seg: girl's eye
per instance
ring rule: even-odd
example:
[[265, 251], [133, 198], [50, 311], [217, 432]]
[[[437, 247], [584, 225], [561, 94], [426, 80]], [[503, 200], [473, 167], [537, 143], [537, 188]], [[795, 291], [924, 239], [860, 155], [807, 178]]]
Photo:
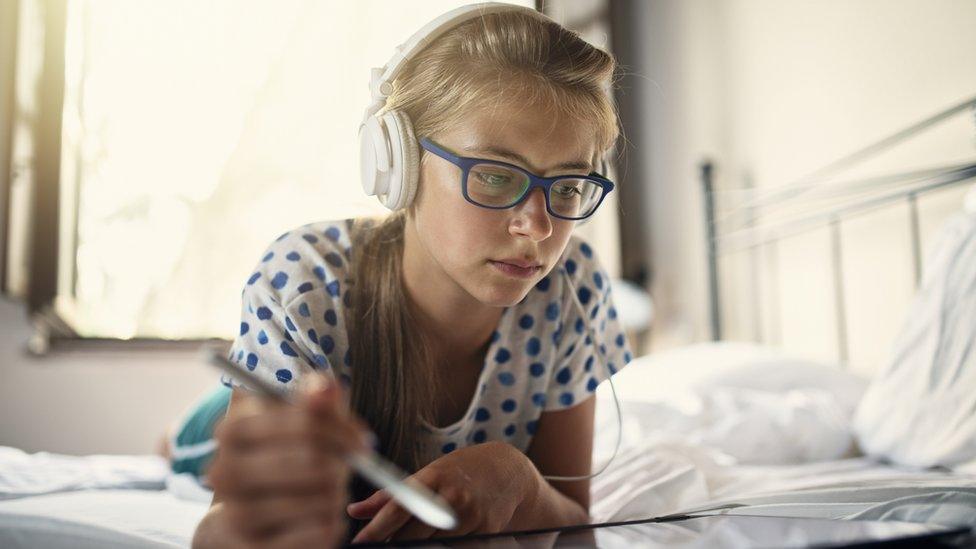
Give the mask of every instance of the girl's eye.
[[569, 184], [560, 184], [553, 187], [553, 191], [561, 198], [571, 198], [575, 194], [581, 194], [579, 189], [577, 185]]
[[492, 186], [501, 186], [509, 184], [511, 181], [511, 176], [504, 174], [478, 172], [477, 176], [482, 182]]

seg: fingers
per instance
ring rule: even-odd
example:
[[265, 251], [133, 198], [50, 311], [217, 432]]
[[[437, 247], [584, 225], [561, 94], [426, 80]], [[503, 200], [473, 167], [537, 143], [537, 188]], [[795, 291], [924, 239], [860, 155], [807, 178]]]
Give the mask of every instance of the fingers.
[[439, 530], [415, 518], [412, 518], [392, 536], [392, 540], [398, 541], [405, 540], [410, 540], [429, 539]]
[[350, 473], [348, 465], [340, 459], [322, 452], [311, 443], [274, 447], [265, 447], [258, 451], [240, 452], [231, 459], [217, 460], [210, 471], [209, 480], [222, 494], [233, 496], [258, 496], [275, 492], [304, 493], [335, 490], [347, 483]]
[[363, 529], [359, 531], [351, 543], [357, 543], [363, 541], [372, 541], [381, 542], [385, 541], [411, 519], [411, 515], [394, 501], [389, 501]]
[[358, 502], [350, 503], [347, 507], [347, 511], [350, 516], [357, 519], [363, 519], [373, 517], [391, 498], [388, 492], [384, 489], [375, 492], [367, 498]]

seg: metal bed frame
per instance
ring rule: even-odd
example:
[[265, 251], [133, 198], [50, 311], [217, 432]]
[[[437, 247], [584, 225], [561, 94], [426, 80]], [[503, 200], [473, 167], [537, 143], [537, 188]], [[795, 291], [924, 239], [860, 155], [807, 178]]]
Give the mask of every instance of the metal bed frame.
[[[976, 96], [914, 124], [884, 139], [835, 161], [807, 176], [783, 186], [767, 190], [762, 194], [753, 189], [717, 189], [714, 182], [714, 163], [706, 159], [700, 166], [700, 181], [702, 185], [706, 235], [711, 337], [717, 341], [723, 336], [720, 266], [722, 256], [735, 252], [749, 251], [754, 255], [761, 247], [770, 246], [774, 265], [778, 264], [777, 247], [779, 240], [829, 226], [833, 293], [839, 356], [842, 362], [847, 362], [849, 350], [842, 254], [842, 221], [879, 208], [906, 201], [909, 209], [912, 259], [916, 288], [920, 282], [922, 270], [922, 256], [919, 225], [918, 198], [925, 193], [960, 185], [976, 178], [976, 161], [849, 181], [831, 181], [837, 174], [952, 117], [969, 110], [976, 130]], [[746, 197], [743, 203], [734, 205], [726, 211], [719, 212], [716, 197], [721, 192], [737, 192]], [[803, 209], [801, 215], [771, 221], [767, 218], [788, 208]], [[756, 303], [755, 310], [756, 323], [761, 322], [761, 307]], [[819, 206], [817, 200], [834, 202]]]

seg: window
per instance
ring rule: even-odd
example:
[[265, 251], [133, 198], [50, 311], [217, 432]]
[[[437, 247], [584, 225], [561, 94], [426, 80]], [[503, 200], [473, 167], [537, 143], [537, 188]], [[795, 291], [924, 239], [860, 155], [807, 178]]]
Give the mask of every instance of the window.
[[[54, 194], [58, 221], [52, 263], [33, 261], [29, 268], [17, 269], [14, 254], [29, 255], [17, 242], [37, 242], [37, 231], [11, 231], [8, 255], [11, 294], [28, 292], [14, 282], [55, 270], [48, 323], [65, 327], [62, 331], [81, 338], [186, 340], [232, 336], [238, 324], [240, 289], [263, 248], [282, 232], [306, 222], [385, 212], [375, 199], [364, 194], [359, 183], [357, 129], [368, 100], [369, 68], [385, 64], [395, 47], [426, 22], [467, 0], [433, 0], [417, 3], [376, 0], [353, 2], [197, 0], [66, 0], [61, 3], [21, 0], [20, 27], [31, 21], [57, 33], [58, 17], [52, 26], [50, 10], [61, 9], [64, 80], [60, 142], [43, 143], [61, 159]], [[34, 99], [19, 66], [16, 99], [21, 113]], [[582, 230], [615, 225], [615, 202]], [[601, 254], [613, 272], [620, 253], [612, 239]], [[34, 196], [11, 185], [10, 203], [30, 204]], [[15, 139], [13, 159], [35, 156], [33, 145], [17, 148]], [[37, 51], [24, 41], [38, 39], [36, 33], [22, 32], [19, 51]]]

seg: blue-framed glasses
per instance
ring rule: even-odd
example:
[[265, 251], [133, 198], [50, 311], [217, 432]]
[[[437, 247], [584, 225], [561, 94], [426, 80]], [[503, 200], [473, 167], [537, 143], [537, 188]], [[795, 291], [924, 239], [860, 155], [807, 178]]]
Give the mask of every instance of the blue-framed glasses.
[[579, 220], [587, 218], [595, 212], [607, 194], [613, 190], [614, 183], [593, 171], [588, 175], [563, 175], [551, 177], [541, 177], [531, 173], [516, 165], [494, 160], [457, 156], [425, 137], [420, 139], [421, 147], [458, 166], [462, 170], [461, 183], [464, 199], [478, 206], [494, 209], [505, 209], [513, 207], [525, 199], [534, 187], [543, 188], [548, 213], [554, 217], [570, 220]]

